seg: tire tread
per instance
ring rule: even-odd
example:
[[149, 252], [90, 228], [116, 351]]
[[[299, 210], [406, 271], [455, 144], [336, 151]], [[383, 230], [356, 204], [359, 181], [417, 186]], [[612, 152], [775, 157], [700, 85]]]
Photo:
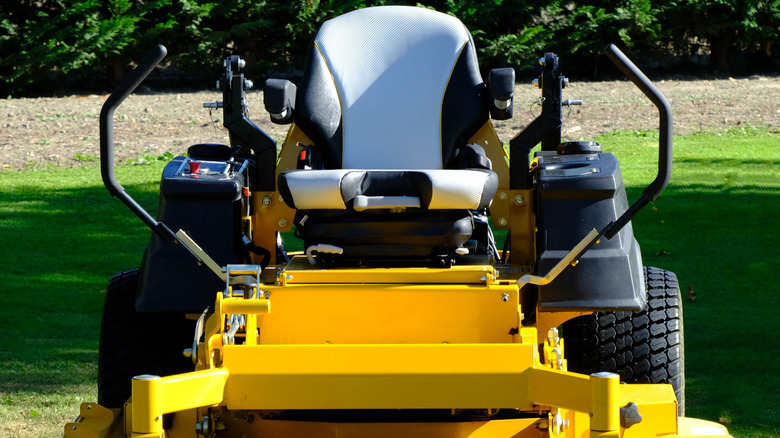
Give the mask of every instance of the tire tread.
[[604, 371], [617, 373], [625, 383], [671, 383], [678, 399], [679, 415], [684, 415], [684, 362], [682, 310], [678, 281], [674, 273], [657, 268], [645, 267], [644, 272], [648, 299], [645, 307], [637, 312], [600, 312], [575, 318], [563, 324], [563, 332], [566, 343], [565, 351], [569, 370], [587, 374]]

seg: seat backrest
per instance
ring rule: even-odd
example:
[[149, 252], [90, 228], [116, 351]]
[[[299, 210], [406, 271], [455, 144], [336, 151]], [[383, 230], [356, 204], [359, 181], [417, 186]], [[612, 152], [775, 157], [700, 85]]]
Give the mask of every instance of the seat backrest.
[[458, 149], [487, 121], [488, 113], [485, 86], [478, 69], [474, 44], [468, 31], [459, 19], [429, 9], [400, 6], [385, 6], [357, 10], [325, 22], [315, 37], [297, 99], [295, 121], [322, 152], [326, 168], [365, 169], [439, 169], [451, 167]]

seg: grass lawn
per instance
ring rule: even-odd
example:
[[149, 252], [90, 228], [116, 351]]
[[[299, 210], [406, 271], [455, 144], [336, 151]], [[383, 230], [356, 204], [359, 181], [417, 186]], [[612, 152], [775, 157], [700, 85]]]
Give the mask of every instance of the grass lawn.
[[[645, 264], [676, 271], [685, 297], [690, 286], [696, 293], [696, 301], [685, 300], [686, 358], [688, 416], [727, 421], [734, 437], [780, 437], [780, 341], [774, 334], [780, 329], [780, 287], [780, 234], [775, 228], [780, 212], [780, 138], [774, 133], [676, 138], [674, 176], [665, 194], [634, 219], [634, 230], [641, 245]], [[63, 425], [77, 416], [80, 401], [96, 400], [97, 347], [103, 291], [112, 272], [138, 266], [150, 232], [117, 200], [110, 197], [102, 186], [97, 168], [16, 172], [0, 172], [0, 266], [0, 318], [6, 328], [0, 342], [0, 436], [27, 437], [60, 436]], [[641, 133], [617, 133], [600, 138], [605, 150], [614, 152], [620, 160], [632, 201], [655, 175], [656, 137]], [[124, 166], [117, 169], [118, 179], [149, 211], [155, 211], [162, 161], [142, 166]]]
[[[696, 300], [684, 300], [687, 415], [714, 420], [724, 419], [734, 436], [780, 436], [780, 341], [774, 334], [780, 330], [780, 285], [780, 233], [777, 229], [780, 207], [780, 136], [732, 136], [688, 137], [676, 139], [672, 181], [664, 194], [649, 208], [640, 212], [633, 222], [636, 236], [642, 248], [644, 264], [672, 270], [678, 274], [683, 296], [687, 298], [689, 287], [695, 292]], [[620, 134], [600, 139], [607, 150], [614, 143], [623, 167], [630, 200], [639, 197], [639, 188], [653, 177], [655, 168], [641, 164], [628, 169], [628, 162], [648, 163], [655, 151], [656, 138]]]
[[[0, 173], [0, 241], [4, 242], [0, 255], [2, 294], [0, 298], [0, 317], [6, 328], [0, 342], [0, 437], [29, 437], [60, 436], [65, 422], [75, 419], [80, 401], [96, 400], [97, 344], [104, 289], [112, 272], [138, 266], [148, 233], [140, 222], [102, 187], [98, 168], [84, 169]], [[117, 168], [118, 176], [127, 189], [154, 211], [161, 164]]]

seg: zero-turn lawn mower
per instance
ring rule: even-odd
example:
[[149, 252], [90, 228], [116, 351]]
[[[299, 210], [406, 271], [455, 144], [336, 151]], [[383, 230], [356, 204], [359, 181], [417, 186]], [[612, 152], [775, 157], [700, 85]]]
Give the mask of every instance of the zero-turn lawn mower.
[[[166, 55], [159, 45], [106, 101], [101, 114], [101, 162], [104, 185], [154, 231], [139, 268], [114, 275], [107, 288], [100, 340], [97, 403], [82, 403], [79, 418], [65, 427], [65, 437], [541, 437], [597, 437], [728, 436], [722, 425], [684, 417], [683, 331], [680, 294], [674, 273], [644, 266], [629, 220], [664, 190], [671, 173], [672, 119], [668, 101], [614, 45], [606, 54], [658, 108], [660, 123], [658, 174], [639, 199], [629, 206], [617, 159], [593, 141], [561, 141], [562, 107], [581, 103], [561, 98], [566, 81], [552, 52], [540, 59], [542, 112], [504, 147], [490, 122], [513, 117], [514, 69], [494, 69], [483, 82], [471, 34], [457, 18], [422, 8], [389, 6], [360, 9], [325, 22], [315, 37], [301, 83], [268, 79], [263, 93], [272, 122], [291, 125], [281, 148], [248, 118], [243, 60], [229, 56], [219, 83], [224, 99], [205, 106], [222, 109], [230, 144], [196, 144], [165, 166], [156, 219], [126, 193], [114, 176], [112, 113]], [[280, 235], [293, 229], [305, 251], [287, 252]], [[507, 231], [500, 246], [492, 230]]]

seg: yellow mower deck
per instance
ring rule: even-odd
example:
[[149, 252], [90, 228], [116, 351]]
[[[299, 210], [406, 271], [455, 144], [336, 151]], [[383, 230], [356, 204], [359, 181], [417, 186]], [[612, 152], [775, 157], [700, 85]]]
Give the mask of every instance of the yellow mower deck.
[[[617, 375], [607, 373], [588, 376], [567, 372], [562, 340], [553, 334], [541, 341], [535, 327], [522, 327], [518, 285], [510, 279], [502, 280], [491, 266], [463, 266], [456, 269], [399, 268], [395, 269], [339, 270], [304, 269], [280, 271], [280, 282], [261, 286], [259, 298], [216, 295], [215, 313], [206, 322], [204, 342], [199, 344], [198, 371], [166, 377], [140, 376], [133, 380], [133, 396], [121, 413], [92, 404], [83, 404], [79, 421], [65, 426], [65, 437], [196, 437], [196, 423], [220, 436], [317, 436], [330, 437], [371, 436], [592, 436], [626, 437], [728, 435], [724, 426], [677, 418], [677, 401], [670, 385], [621, 385]], [[415, 422], [360, 422], [361, 410], [425, 410], [452, 411], [451, 421]], [[285, 410], [324, 410], [354, 410], [348, 422], [274, 420], [274, 413]], [[621, 427], [621, 408], [634, 402], [642, 421], [627, 428]], [[231, 315], [245, 315], [245, 329], [230, 340], [226, 336]], [[483, 416], [473, 421], [462, 421], [464, 410]], [[501, 413], [520, 418], [488, 419]], [[403, 278], [417, 283], [402, 284]]]

